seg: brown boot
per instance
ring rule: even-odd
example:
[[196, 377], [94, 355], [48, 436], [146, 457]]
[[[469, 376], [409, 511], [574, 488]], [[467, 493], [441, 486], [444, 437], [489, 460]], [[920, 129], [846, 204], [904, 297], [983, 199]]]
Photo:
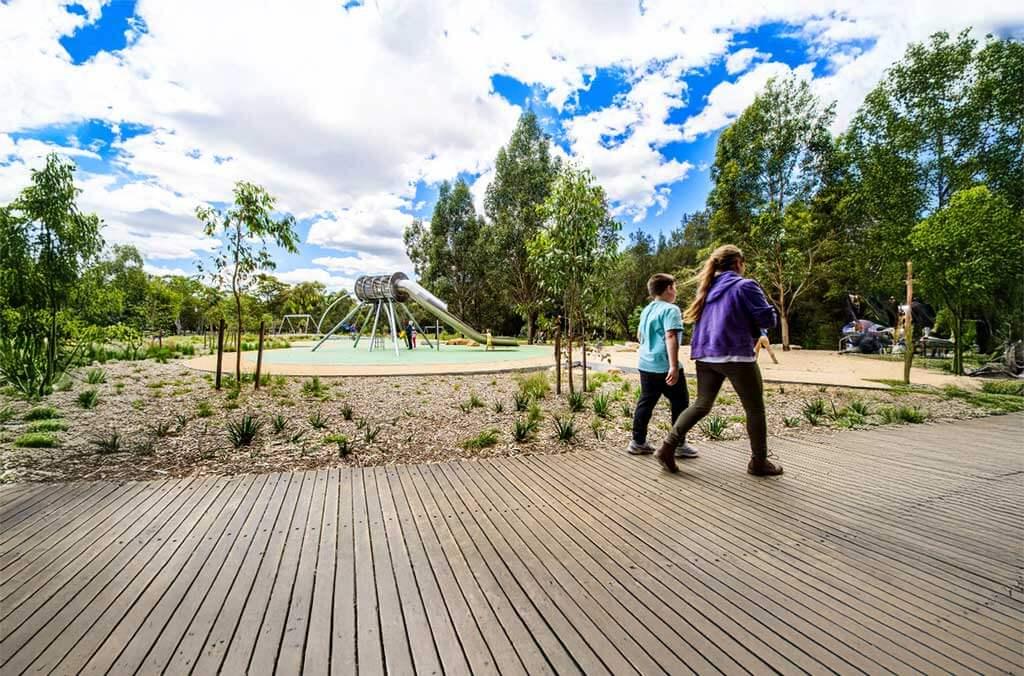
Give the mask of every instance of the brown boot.
[[678, 468], [675, 457], [675, 447], [665, 442], [664, 442], [654, 455], [665, 471], [672, 473], [678, 473]]
[[752, 457], [748, 465], [747, 470], [749, 474], [760, 477], [769, 476], [778, 476], [784, 473], [782, 466], [773, 463], [765, 457], [760, 458], [756, 457]]

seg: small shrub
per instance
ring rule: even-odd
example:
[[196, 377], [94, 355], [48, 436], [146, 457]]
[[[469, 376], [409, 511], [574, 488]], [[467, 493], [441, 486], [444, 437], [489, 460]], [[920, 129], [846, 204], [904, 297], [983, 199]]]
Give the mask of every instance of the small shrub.
[[527, 419], [534, 424], [538, 424], [543, 417], [543, 413], [540, 404], [534, 400], [529, 406], [527, 414]]
[[723, 439], [728, 425], [727, 418], [717, 415], [707, 417], [701, 424], [701, 429], [710, 439], [719, 440]]
[[470, 396], [467, 402], [471, 408], [480, 408], [484, 407], [484, 403], [480, 397], [474, 393], [470, 393]]
[[235, 448], [239, 448], [250, 445], [257, 435], [261, 426], [261, 424], [257, 417], [249, 414], [245, 414], [238, 420], [229, 421], [227, 425], [227, 430], [228, 436], [232, 444]]
[[97, 389], [89, 389], [81, 392], [77, 397], [77, 401], [80, 406], [85, 409], [92, 409], [96, 407], [99, 401], [99, 394]]
[[623, 417], [631, 419], [633, 416], [633, 410], [629, 404], [624, 403], [621, 408], [621, 412]]
[[520, 391], [515, 393], [513, 396], [514, 407], [516, 412], [525, 412], [530, 404], [532, 398], [530, 395]]
[[805, 402], [802, 411], [803, 416], [811, 425], [815, 425], [819, 424], [821, 418], [825, 416], [826, 410], [826, 405], [823, 399], [817, 399]]
[[318, 430], [326, 428], [328, 423], [326, 418], [322, 414], [321, 410], [318, 410], [311, 414], [308, 420], [310, 424], [314, 429]]
[[17, 437], [14, 441], [15, 447], [30, 448], [51, 448], [58, 445], [58, 440], [55, 434], [51, 432], [29, 432]]
[[67, 374], [63, 374], [54, 386], [54, 391], [61, 392], [70, 391], [73, 386], [73, 381]]
[[475, 436], [462, 442], [462, 447], [468, 450], [478, 450], [496, 445], [499, 439], [499, 432], [495, 429], [489, 429], [481, 432]]
[[181, 413], [175, 416], [175, 421], [176, 431], [179, 433], [183, 431], [187, 425], [190, 419], [188, 414]]
[[800, 426], [801, 418], [797, 416], [793, 416], [791, 417], [784, 417], [783, 422], [786, 428], [795, 428]]
[[929, 415], [927, 411], [915, 406], [899, 406], [896, 411], [897, 418], [901, 421], [913, 424], [919, 424], [924, 422]]
[[311, 397], [320, 398], [326, 395], [328, 389], [323, 385], [318, 376], [314, 376], [309, 380], [305, 381], [302, 386], [302, 392], [304, 396]]
[[306, 432], [305, 430], [299, 430], [291, 435], [289, 439], [290, 443], [297, 444], [301, 443]]
[[596, 440], [601, 441], [604, 439], [604, 427], [600, 419], [594, 418], [591, 423], [591, 429], [594, 436]]
[[516, 418], [513, 423], [513, 428], [512, 432], [514, 440], [518, 442], [524, 442], [529, 440], [536, 431], [537, 423], [532, 421], [520, 418]]
[[152, 429], [152, 435], [156, 438], [164, 438], [170, 434], [171, 425], [169, 421], [158, 421]]
[[232, 387], [227, 389], [225, 396], [225, 399], [229, 402], [233, 402], [237, 401], [241, 393], [240, 387]]
[[102, 454], [112, 454], [120, 452], [123, 439], [120, 433], [115, 430], [103, 436], [94, 438], [89, 442], [97, 448], [97, 453]]
[[351, 421], [353, 418], [353, 410], [351, 406], [346, 403], [341, 407], [340, 411], [342, 416], [345, 421]]
[[287, 426], [287, 420], [282, 414], [276, 414], [272, 420], [272, 424], [275, 435], [281, 433]]
[[556, 438], [560, 441], [567, 444], [570, 443], [577, 438], [578, 433], [575, 427], [575, 421], [574, 416], [570, 416], [566, 419], [557, 415], [554, 419]]
[[860, 416], [863, 417], [870, 415], [870, 409], [868, 404], [858, 399], [853, 401], [848, 405], [847, 410]]
[[604, 394], [596, 394], [592, 400], [592, 407], [595, 414], [596, 415], [601, 418], [608, 418], [610, 415], [610, 401], [608, 396]]
[[348, 456], [351, 451], [350, 441], [347, 435], [343, 434], [330, 434], [325, 437], [325, 441], [336, 444], [338, 451], [338, 456], [342, 458]]
[[145, 408], [146, 402], [141, 399], [136, 399], [131, 402], [132, 409], [139, 411]]
[[0, 424], [5, 423], [11, 420], [16, 416], [15, 412], [14, 407], [8, 404], [0, 408]]
[[983, 393], [1024, 397], [1024, 382], [1020, 382], [1000, 380], [993, 380], [989, 381], [983, 381], [981, 389]]
[[585, 410], [585, 398], [583, 392], [570, 392], [567, 399], [570, 411], [574, 413]]
[[504, 403], [496, 399], [493, 404], [493, 409], [494, 413], [501, 415], [504, 411]]
[[214, 411], [212, 406], [209, 401], [202, 400], [198, 402], [196, 413], [197, 417], [204, 418], [210, 417], [214, 415]]
[[57, 418], [62, 417], [60, 413], [54, 406], [40, 406], [31, 409], [23, 415], [23, 419], [26, 421], [33, 421]]
[[106, 373], [104, 369], [100, 368], [95, 368], [88, 371], [86, 379], [87, 383], [94, 385], [106, 383]]
[[367, 426], [363, 431], [364, 443], [370, 444], [374, 442], [378, 435], [380, 430], [379, 426], [371, 428]]
[[545, 397], [550, 393], [551, 387], [547, 374], [543, 371], [517, 377], [519, 392], [533, 399], [541, 399]]

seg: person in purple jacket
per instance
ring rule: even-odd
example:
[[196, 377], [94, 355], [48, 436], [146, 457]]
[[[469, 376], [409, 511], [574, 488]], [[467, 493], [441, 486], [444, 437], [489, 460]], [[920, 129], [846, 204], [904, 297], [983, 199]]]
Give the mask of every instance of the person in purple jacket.
[[678, 472], [675, 455], [677, 445], [695, 425], [711, 411], [724, 380], [728, 378], [744, 407], [752, 455], [747, 472], [756, 476], [774, 476], [783, 474], [782, 467], [768, 460], [767, 433], [762, 381], [754, 350], [763, 330], [773, 328], [778, 320], [776, 312], [757, 283], [744, 277], [745, 261], [742, 251], [733, 245], [724, 245], [715, 250], [705, 263], [697, 278], [698, 288], [696, 297], [684, 314], [684, 321], [695, 324], [691, 341], [691, 358], [696, 361], [697, 395], [695, 402], [676, 419], [671, 431], [655, 455], [664, 470]]

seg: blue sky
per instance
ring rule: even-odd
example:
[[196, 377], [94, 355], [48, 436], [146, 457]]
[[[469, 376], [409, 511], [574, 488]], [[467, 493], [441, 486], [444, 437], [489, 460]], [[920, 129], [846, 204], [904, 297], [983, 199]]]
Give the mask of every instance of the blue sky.
[[842, 130], [866, 93], [910, 43], [941, 29], [1020, 35], [1024, 12], [1005, 3], [938, 3], [925, 14], [890, 3], [776, 3], [771, 7], [717, 7], [677, 2], [546, 3], [392, 2], [363, 3], [310, 0], [300, 6], [254, 5], [240, 1], [204, 2], [11, 0], [0, 3], [0, 56], [8, 65], [0, 74], [0, 89], [12, 103], [0, 111], [0, 202], [13, 197], [48, 151], [64, 152], [78, 163], [83, 207], [105, 218], [107, 241], [136, 244], [153, 272], [192, 271], [213, 245], [192, 215], [198, 203], [224, 204], [236, 179], [265, 184], [298, 219], [302, 243], [299, 255], [277, 252], [279, 275], [287, 281], [317, 280], [344, 289], [357, 274], [407, 269], [400, 230], [415, 217], [429, 218], [440, 180], [466, 179], [481, 202], [496, 151], [508, 138], [522, 109], [533, 108], [562, 154], [593, 171], [606, 190], [626, 233], [639, 228], [656, 236], [677, 226], [682, 214], [704, 208], [717, 136], [773, 75], [805, 78], [824, 101], [837, 101], [836, 131]]

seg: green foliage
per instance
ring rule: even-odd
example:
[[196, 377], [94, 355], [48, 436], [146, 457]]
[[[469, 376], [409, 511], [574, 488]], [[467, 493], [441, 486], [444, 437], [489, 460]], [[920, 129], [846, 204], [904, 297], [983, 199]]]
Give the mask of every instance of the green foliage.
[[529, 406], [527, 414], [527, 419], [532, 422], [537, 423], [543, 418], [543, 413], [539, 402], [534, 401]]
[[337, 445], [338, 453], [339, 458], [343, 458], [349, 455], [351, 451], [351, 443], [348, 435], [337, 433], [325, 435], [325, 441], [329, 443], [333, 443]]
[[227, 423], [227, 432], [229, 440], [235, 448], [239, 448], [250, 445], [256, 437], [261, 427], [261, 421], [255, 416], [248, 414], [244, 414], [240, 419], [232, 420]]
[[24, 421], [32, 421], [59, 418], [61, 417], [59, 410], [52, 406], [38, 406], [28, 410], [23, 416]]
[[302, 386], [302, 391], [303, 395], [313, 398], [324, 398], [328, 392], [328, 388], [323, 384], [318, 376], [313, 376], [312, 378], [304, 382]]
[[623, 417], [632, 419], [633, 415], [633, 410], [631, 406], [627, 403], [623, 403], [621, 409], [621, 413]]
[[599, 418], [594, 418], [591, 422], [591, 430], [596, 440], [601, 441], [604, 439], [604, 431], [605, 429], [603, 424]]
[[499, 400], [495, 400], [492, 406], [494, 413], [501, 415], [504, 411], [504, 403]]
[[570, 392], [567, 397], [567, 401], [570, 411], [575, 413], [583, 411], [586, 407], [585, 395], [581, 392]]
[[527, 398], [538, 399], [543, 399], [551, 392], [551, 385], [547, 373], [542, 371], [538, 371], [527, 375], [518, 375], [516, 378], [519, 394]]
[[575, 420], [574, 416], [565, 417], [555, 416], [553, 421], [555, 429], [555, 435], [558, 440], [566, 444], [570, 443], [576, 439], [578, 434], [575, 424]]
[[596, 394], [592, 400], [592, 407], [596, 416], [603, 418], [608, 418], [610, 415], [610, 401], [608, 396], [604, 394]]
[[88, 370], [86, 379], [87, 383], [95, 385], [98, 384], [102, 384], [106, 382], [106, 372], [100, 368]]
[[171, 425], [170, 421], [162, 420], [157, 422], [155, 426], [152, 429], [152, 435], [156, 438], [163, 438], [169, 436], [171, 432]]
[[340, 409], [341, 414], [344, 420], [351, 421], [353, 417], [353, 410], [351, 406], [347, 404], [342, 405]]
[[899, 423], [923, 423], [929, 415], [927, 411], [918, 407], [904, 406], [892, 406], [879, 408], [878, 414], [884, 422], [888, 424]]
[[284, 431], [287, 426], [288, 422], [287, 418], [280, 414], [276, 414], [272, 419], [272, 424], [275, 435]]
[[0, 424], [5, 423], [11, 420], [15, 417], [16, 413], [14, 407], [8, 404], [0, 407]]
[[95, 388], [84, 390], [78, 394], [77, 401], [79, 406], [85, 409], [93, 409], [99, 404], [99, 392]]
[[468, 450], [480, 450], [497, 444], [500, 436], [498, 430], [494, 429], [487, 429], [475, 436], [465, 440], [461, 443], [462, 447]]
[[54, 419], [49, 419], [47, 420], [42, 420], [32, 423], [27, 430], [30, 432], [53, 432], [66, 431], [68, 427], [67, 423], [62, 420]]
[[785, 427], [790, 428], [795, 428], [799, 426], [802, 418], [795, 416], [791, 417], [784, 417], [783, 420]]
[[848, 406], [848, 410], [857, 414], [863, 417], [870, 415], [871, 413], [869, 405], [861, 400], [857, 399], [850, 402]]
[[117, 430], [109, 432], [105, 435], [93, 438], [89, 442], [97, 448], [97, 453], [102, 454], [113, 454], [121, 452], [124, 438]]
[[14, 440], [15, 447], [30, 448], [51, 448], [59, 445], [56, 435], [50, 432], [36, 431], [38, 432], [29, 432], [21, 435]]
[[513, 423], [513, 428], [512, 432], [514, 440], [518, 442], [524, 442], [532, 438], [538, 427], [538, 421], [528, 419], [516, 418]]
[[1024, 397], [1024, 382], [1012, 381], [989, 380], [982, 382], [982, 392], [991, 394], [1006, 395]]
[[80, 347], [59, 347], [50, 362], [50, 340], [47, 336], [37, 333], [18, 332], [11, 337], [6, 336], [0, 337], [0, 381], [5, 381], [23, 398], [30, 401], [35, 400], [50, 393], [53, 383], [63, 379], [67, 371], [77, 358]]
[[728, 422], [726, 418], [718, 415], [714, 415], [706, 418], [701, 424], [701, 429], [704, 434], [711, 439], [718, 440], [723, 439], [728, 426]]
[[202, 418], [210, 417], [214, 415], [214, 410], [209, 401], [203, 400], [198, 402], [196, 412], [197, 417]]
[[367, 426], [363, 430], [363, 439], [366, 444], [370, 444], [375, 441], [380, 431], [380, 426], [373, 427]]
[[514, 407], [516, 412], [522, 412], [526, 411], [531, 402], [532, 398], [529, 394], [522, 392], [517, 392], [513, 394]]
[[322, 414], [321, 410], [317, 410], [307, 419], [313, 428], [318, 430], [326, 428], [328, 424], [327, 419]]
[[175, 415], [175, 427], [177, 432], [180, 433], [186, 428], [187, 424], [190, 420], [189, 414], [181, 413]]
[[813, 426], [817, 426], [820, 422], [821, 418], [826, 415], [826, 405], [823, 399], [818, 398], [813, 400], [807, 401], [803, 404], [802, 413], [803, 417]]

